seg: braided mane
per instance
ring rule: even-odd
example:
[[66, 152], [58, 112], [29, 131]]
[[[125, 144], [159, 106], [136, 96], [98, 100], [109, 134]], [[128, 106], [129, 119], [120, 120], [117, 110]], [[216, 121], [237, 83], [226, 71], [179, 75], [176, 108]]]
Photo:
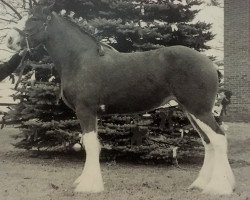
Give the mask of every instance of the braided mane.
[[84, 34], [85, 34], [95, 41], [96, 42], [98, 46], [98, 51], [101, 56], [105, 54], [103, 47], [109, 48], [110, 49], [114, 51], [118, 51], [116, 49], [112, 47], [112, 46], [100, 41], [92, 34], [90, 30], [87, 29], [82, 26], [78, 26], [80, 25], [69, 17], [67, 16], [62, 16], [63, 18], [64, 19], [77, 29]]

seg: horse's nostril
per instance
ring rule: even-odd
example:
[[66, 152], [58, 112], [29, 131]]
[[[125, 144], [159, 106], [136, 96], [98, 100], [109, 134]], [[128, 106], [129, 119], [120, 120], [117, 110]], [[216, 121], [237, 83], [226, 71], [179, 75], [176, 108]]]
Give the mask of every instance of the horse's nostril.
[[8, 40], [8, 44], [12, 44], [13, 42], [13, 38], [11, 36]]

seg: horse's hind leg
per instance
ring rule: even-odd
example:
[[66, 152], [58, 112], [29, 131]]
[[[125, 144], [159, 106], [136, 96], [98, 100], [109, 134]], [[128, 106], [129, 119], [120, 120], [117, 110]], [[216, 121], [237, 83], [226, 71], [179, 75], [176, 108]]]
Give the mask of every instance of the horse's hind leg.
[[77, 116], [80, 121], [81, 126], [83, 131], [83, 144], [85, 148], [86, 155], [86, 159], [83, 171], [81, 175], [77, 178], [74, 184], [77, 184], [75, 191], [78, 192], [87, 192], [91, 193], [100, 192], [104, 190], [103, 182], [102, 178], [100, 165], [99, 158], [100, 151], [101, 149], [97, 133], [97, 120], [96, 115], [93, 114], [87, 110], [81, 110], [81, 112], [77, 111]]
[[189, 113], [187, 115], [195, 129], [198, 131], [202, 138], [205, 149], [205, 156], [203, 165], [198, 177], [193, 183], [190, 188], [197, 187], [203, 189], [203, 192], [213, 194], [232, 194], [235, 184], [234, 176], [228, 161], [227, 150], [227, 140], [225, 135], [216, 122], [214, 118], [211, 113], [207, 113], [200, 115], [193, 115]]
[[[197, 188], [204, 189], [209, 182], [211, 178], [213, 170], [214, 156], [214, 150], [211, 143], [210, 144], [208, 137], [207, 139], [203, 132], [195, 122], [192, 118], [188, 112], [187, 115], [190, 121], [194, 128], [199, 134], [200, 136], [205, 149], [205, 154], [203, 164], [198, 176], [196, 180], [191, 184], [189, 188], [191, 189], [193, 188]], [[206, 139], [206, 143], [205, 141]]]

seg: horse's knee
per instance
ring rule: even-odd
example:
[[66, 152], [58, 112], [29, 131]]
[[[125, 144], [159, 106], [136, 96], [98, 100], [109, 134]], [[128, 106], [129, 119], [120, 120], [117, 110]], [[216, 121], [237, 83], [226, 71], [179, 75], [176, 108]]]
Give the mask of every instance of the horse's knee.
[[100, 143], [99, 141], [97, 132], [93, 131], [92, 132], [86, 133], [83, 135], [83, 142], [87, 156], [89, 155], [87, 154], [98, 154], [101, 148]]

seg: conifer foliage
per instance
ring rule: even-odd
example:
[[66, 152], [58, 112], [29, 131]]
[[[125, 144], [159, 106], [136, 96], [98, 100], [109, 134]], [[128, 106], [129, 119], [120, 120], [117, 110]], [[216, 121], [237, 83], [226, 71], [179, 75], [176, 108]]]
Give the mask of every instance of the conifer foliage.
[[63, 145], [64, 147], [69, 146], [69, 144], [77, 141], [79, 133], [79, 125], [77, 119], [76, 121], [75, 113], [59, 100], [60, 88], [59, 81], [53, 69], [53, 65], [47, 55], [41, 54], [41, 50], [38, 52], [33, 52], [33, 54], [40, 54], [38, 59], [31, 56], [32, 61], [27, 61], [26, 63], [24, 75], [16, 93], [12, 96], [21, 102], [11, 109], [6, 117], [6, 120], [11, 120], [21, 124], [19, 127], [22, 132], [16, 136], [21, 139], [21, 141], [15, 144], [16, 147], [28, 149], [35, 147], [39, 149], [46, 148], [52, 148]]
[[[164, 46], [183, 45], [201, 51], [210, 48], [205, 43], [213, 38], [213, 34], [209, 30], [211, 25], [201, 22], [193, 24], [192, 21], [197, 11], [192, 7], [200, 4], [199, 0], [132, 0], [102, 0], [98, 1], [92, 0], [62, 0], [56, 2], [55, 11], [59, 12], [64, 9], [63, 15], [82, 28], [89, 31], [98, 40], [108, 43], [119, 51], [126, 52], [144, 51], [159, 48]], [[16, 136], [22, 139], [16, 144], [17, 147], [29, 149], [34, 148], [42, 149], [59, 147], [70, 148], [79, 141], [80, 127], [73, 111], [66, 107], [60, 99], [60, 83], [49, 57], [44, 53], [38, 58], [27, 62], [26, 71], [14, 97], [21, 101], [5, 118], [20, 122], [21, 133]], [[163, 108], [146, 115], [117, 115], [104, 117], [99, 120], [99, 133], [103, 146], [105, 156], [112, 157], [125, 157], [143, 160], [166, 161], [171, 161], [178, 146], [178, 156], [187, 156], [198, 152], [201, 148], [200, 143], [184, 114], [176, 107]]]
[[198, 12], [198, 10], [192, 9], [195, 6], [200, 5], [201, 2], [194, 0], [185, 1], [181, 0], [164, 0], [160, 1], [150, 0], [138, 0], [134, 1], [128, 0], [103, 0], [99, 1], [91, 0], [79, 0], [69, 1], [66, 0], [58, 2], [58, 10], [66, 8], [67, 14], [74, 12], [73, 18], [81, 18], [93, 27], [95, 36], [104, 39], [119, 51], [125, 52], [149, 50], [164, 46], [183, 45], [193, 48], [199, 51], [210, 48], [205, 43], [213, 38], [213, 34], [209, 30], [212, 25], [200, 22], [194, 24], [190, 23]]

